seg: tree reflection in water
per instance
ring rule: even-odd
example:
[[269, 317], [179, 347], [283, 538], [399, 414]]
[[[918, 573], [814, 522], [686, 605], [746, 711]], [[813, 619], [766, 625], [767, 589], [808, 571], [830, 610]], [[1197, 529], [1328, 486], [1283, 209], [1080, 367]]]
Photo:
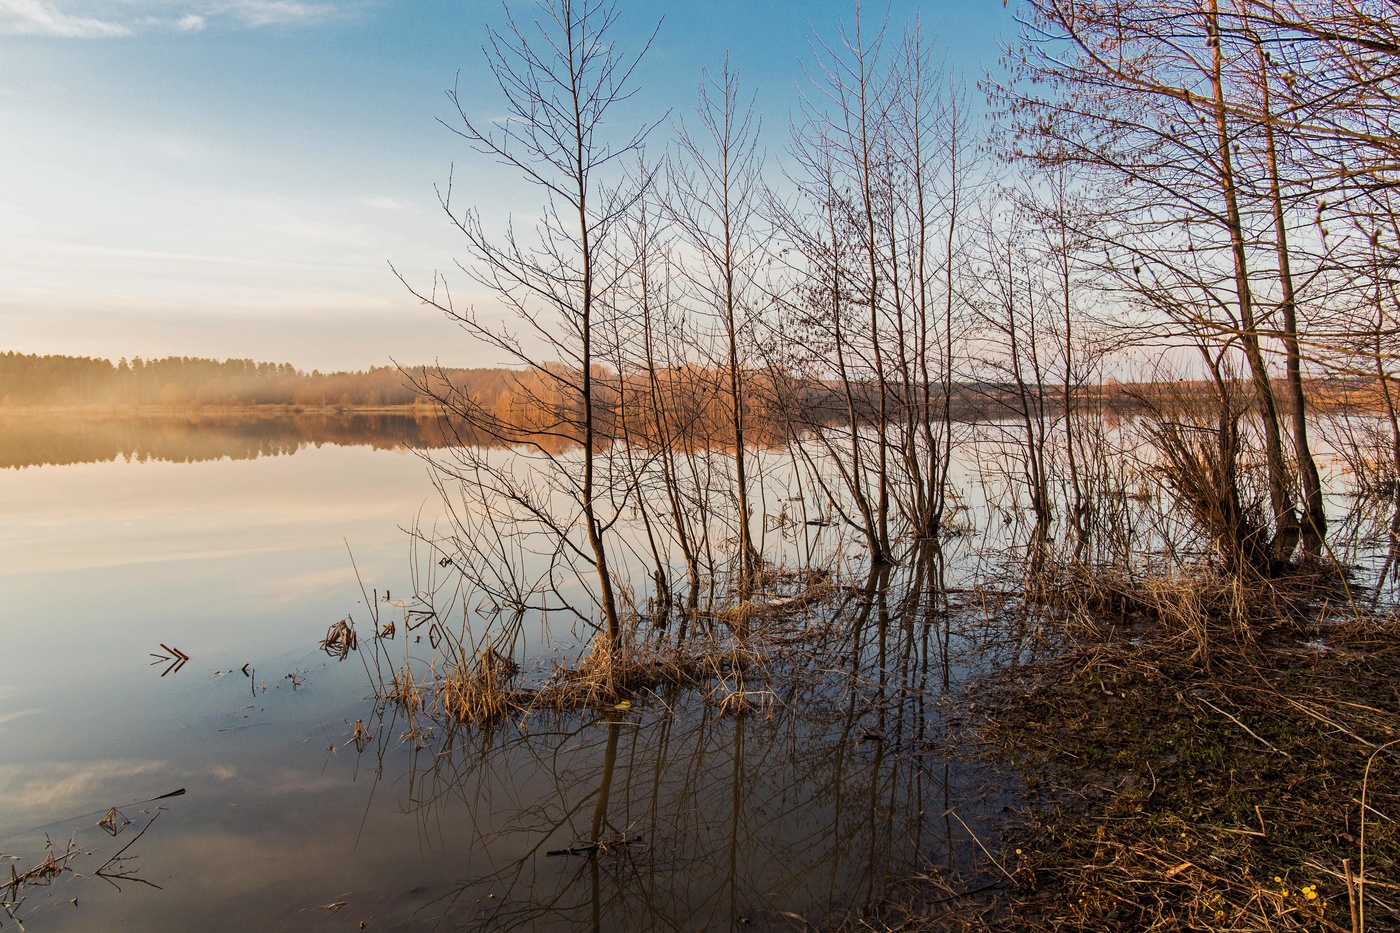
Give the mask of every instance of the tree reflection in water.
[[823, 636], [794, 643], [766, 672], [762, 691], [749, 682], [740, 703], [723, 691], [679, 688], [637, 698], [631, 708], [569, 715], [539, 713], [486, 731], [421, 720], [392, 705], [378, 707], [378, 776], [392, 781], [429, 844], [443, 824], [465, 818], [474, 826], [470, 851], [449, 853], [461, 880], [422, 911], [443, 929], [700, 929], [785, 927], [866, 912], [915, 897], [910, 880], [922, 879], [923, 898], [984, 883], [993, 871], [971, 833], [988, 842], [991, 820], [1006, 802], [1007, 791], [976, 766], [947, 754], [939, 700], [970, 675], [1011, 658], [1026, 645], [1021, 633], [1000, 631], [975, 594], [950, 595], [938, 586], [939, 556], [926, 554], [903, 568], [878, 570], [830, 609]]
[[459, 429], [448, 430], [434, 411], [423, 409], [394, 412], [348, 411], [195, 412], [152, 414], [66, 411], [31, 414], [0, 413], [0, 469], [121, 461], [194, 463], [221, 459], [244, 460], [293, 455], [307, 446], [367, 447], [379, 450], [404, 448], [424, 450], [445, 447], [463, 435]]

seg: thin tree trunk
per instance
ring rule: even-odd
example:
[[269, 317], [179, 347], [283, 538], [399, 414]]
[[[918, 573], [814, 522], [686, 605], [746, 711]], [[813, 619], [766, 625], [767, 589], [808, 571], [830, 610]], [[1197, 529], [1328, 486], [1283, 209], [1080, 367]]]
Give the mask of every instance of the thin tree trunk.
[[[613, 583], [594, 500], [596, 434], [592, 382], [592, 316], [594, 300], [593, 263], [593, 247], [587, 210], [588, 188], [585, 147], [588, 139], [582, 113], [583, 91], [578, 85], [578, 67], [571, 67], [575, 152], [578, 216], [582, 265], [581, 345], [582, 388], [584, 415], [583, 447], [584, 471], [581, 493], [581, 504], [585, 519], [587, 535], [600, 585], [600, 597], [606, 623], [610, 653], [620, 648], [621, 625], [613, 589]], [[568, 33], [570, 63], [581, 53], [576, 47], [577, 36], [571, 20]], [[572, 18], [572, 8], [568, 8], [567, 15]]]
[[1232, 160], [1223, 75], [1223, 52], [1218, 20], [1218, 0], [1209, 0], [1207, 27], [1212, 49], [1211, 79], [1218, 147], [1221, 192], [1225, 202], [1234, 266], [1234, 275], [1241, 327], [1241, 339], [1250, 368], [1261, 420], [1264, 428], [1269, 492], [1275, 527], [1275, 536], [1270, 548], [1273, 561], [1286, 560], [1296, 546], [1299, 532], [1282, 445], [1277, 409], [1267, 368], [1260, 349], [1259, 334], [1254, 314], [1242, 223]]
[[1286, 379], [1290, 398], [1296, 463], [1299, 471], [1304, 501], [1304, 519], [1302, 525], [1302, 545], [1305, 555], [1318, 557], [1326, 540], [1327, 522], [1322, 485], [1308, 439], [1307, 404], [1301, 373], [1301, 359], [1297, 328], [1296, 301], [1287, 238], [1270, 95], [1268, 64], [1262, 45], [1256, 38], [1255, 43], [1259, 66], [1266, 151], [1282, 299], [1283, 329], [1282, 337], [1286, 350]]

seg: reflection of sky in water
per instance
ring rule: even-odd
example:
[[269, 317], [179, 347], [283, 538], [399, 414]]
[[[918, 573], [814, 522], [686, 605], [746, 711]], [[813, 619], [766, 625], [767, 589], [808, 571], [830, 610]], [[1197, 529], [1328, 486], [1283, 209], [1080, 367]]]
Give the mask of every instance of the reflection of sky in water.
[[[871, 696], [868, 682], [786, 701], [815, 715], [806, 720], [753, 715], [743, 723], [679, 699], [676, 720], [639, 708], [608, 766], [608, 728], [574, 723], [565, 732], [507, 736], [510, 746], [492, 751], [470, 740], [441, 760], [400, 741], [405, 725], [371, 720], [366, 673], [358, 654], [339, 664], [315, 649], [329, 625], [349, 613], [369, 629], [347, 543], [367, 587], [409, 592], [407, 526], [421, 510], [429, 522], [438, 508], [421, 459], [405, 452], [325, 445], [282, 457], [185, 463], [95, 463], [0, 472], [0, 590], [5, 596], [0, 622], [0, 853], [21, 856], [20, 869], [42, 856], [45, 834], [61, 849], [71, 837], [85, 854], [52, 888], [27, 888], [23, 917], [30, 930], [88, 930], [126, 925], [144, 930], [237, 929], [402, 929], [469, 924], [502, 909], [525, 928], [587, 926], [597, 896], [605, 928], [727, 925], [740, 914], [769, 924], [768, 910], [819, 910], [881, 887], [885, 869], [907, 872], [946, 846], [945, 772], [919, 755], [884, 756], [868, 730], [922, 730], [932, 710]], [[542, 855], [586, 838], [603, 776], [612, 769], [608, 825], [647, 836], [645, 854], [606, 860]], [[939, 642], [917, 641], [913, 629], [859, 649], [935, 665]], [[157, 821], [131, 851], [139, 881], [94, 878], [92, 870], [134, 838], [156, 813]], [[188, 667], [164, 677], [148, 662], [163, 641], [192, 656]], [[369, 722], [382, 758], [347, 745], [356, 718]], [[113, 840], [95, 824], [114, 804], [134, 823]], [[390, 653], [427, 649], [397, 640]], [[149, 801], [182, 787], [186, 796]], [[339, 914], [318, 907], [347, 900]]]
[[[315, 649], [329, 624], [349, 613], [365, 616], [347, 544], [369, 586], [407, 587], [406, 537], [400, 529], [434, 496], [421, 460], [409, 453], [326, 446], [303, 448], [296, 456], [193, 464], [112, 462], [0, 472], [0, 509], [8, 517], [0, 544], [0, 592], [5, 593], [0, 664], [0, 853], [22, 856], [21, 869], [41, 856], [46, 832], [60, 848], [70, 838], [97, 854], [74, 866], [86, 875], [140, 830], [158, 805], [167, 807], [138, 846], [140, 876], [165, 888], [122, 882], [122, 893], [98, 878], [65, 876], [52, 889], [28, 888], [29, 928], [91, 930], [128, 918], [140, 929], [256, 929], [307, 906], [306, 887], [333, 882], [335, 865], [352, 864], [360, 825], [344, 814], [363, 811], [370, 787], [354, 783], [354, 763], [326, 746], [343, 742], [368, 686], [357, 657], [338, 665]], [[192, 656], [187, 668], [163, 678], [149, 663], [163, 641]], [[113, 841], [95, 824], [113, 804], [135, 822]], [[158, 803], [132, 804], [180, 788], [189, 794]], [[362, 848], [377, 865], [388, 838]], [[418, 850], [412, 831], [397, 854], [408, 857]], [[239, 671], [250, 662], [254, 683]], [[287, 673], [305, 682], [295, 691]]]

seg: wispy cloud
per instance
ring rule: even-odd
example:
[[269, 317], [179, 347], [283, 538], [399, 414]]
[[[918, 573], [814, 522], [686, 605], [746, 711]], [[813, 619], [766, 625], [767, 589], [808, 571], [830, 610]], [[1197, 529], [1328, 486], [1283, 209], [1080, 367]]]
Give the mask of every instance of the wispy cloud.
[[346, 13], [356, 0], [126, 0], [118, 5], [106, 0], [0, 0], [0, 35], [19, 35], [82, 38], [116, 37], [163, 31], [196, 32], [212, 28], [257, 28], [282, 25], [311, 25], [332, 19]]
[[8, 816], [33, 819], [40, 813], [49, 815], [77, 810], [94, 803], [98, 789], [121, 780], [168, 772], [164, 761], [106, 759], [81, 762], [50, 762], [41, 764], [0, 766], [0, 791], [12, 811]]
[[27, 716], [42, 712], [42, 708], [31, 708], [0, 714], [0, 731], [3, 731], [3, 727], [7, 724], [17, 719]]
[[130, 35], [131, 29], [122, 23], [90, 16], [69, 13], [41, 0], [0, 0], [0, 34], [84, 38], [108, 37]]
[[219, 3], [210, 3], [211, 13], [221, 13], [252, 27], [281, 24], [296, 24], [316, 22], [335, 16], [337, 9], [334, 4], [323, 2], [303, 2], [299, 0], [229, 0]]
[[367, 206], [378, 208], [383, 210], [399, 212], [407, 209], [406, 205], [396, 198], [385, 196], [367, 196], [357, 198], [358, 202]]

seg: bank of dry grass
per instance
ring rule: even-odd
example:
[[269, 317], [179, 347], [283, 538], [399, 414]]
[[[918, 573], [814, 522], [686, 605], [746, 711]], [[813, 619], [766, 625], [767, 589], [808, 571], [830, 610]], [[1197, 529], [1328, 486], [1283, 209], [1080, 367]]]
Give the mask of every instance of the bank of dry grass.
[[1400, 930], [1400, 621], [1392, 615], [1356, 615], [1340, 582], [1318, 577], [1292, 589], [1198, 577], [1149, 580], [1113, 599], [1121, 580], [1076, 605], [1067, 586], [1059, 606], [1068, 644], [1050, 660], [1011, 669], [978, 687], [975, 716], [964, 735], [989, 759], [1019, 771], [1029, 796], [997, 857], [1007, 874], [996, 888], [911, 911], [884, 929], [981, 929], [1041, 931], [1249, 931]]

